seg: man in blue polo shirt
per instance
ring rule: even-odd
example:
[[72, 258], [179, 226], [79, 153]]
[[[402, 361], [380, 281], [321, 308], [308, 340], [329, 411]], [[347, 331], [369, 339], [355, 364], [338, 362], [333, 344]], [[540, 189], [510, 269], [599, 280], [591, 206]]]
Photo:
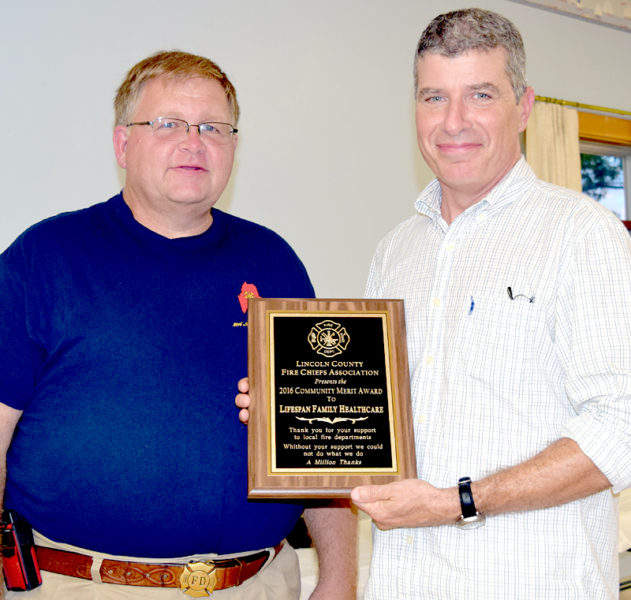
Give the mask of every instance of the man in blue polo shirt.
[[[53, 217], [28, 229], [0, 256], [0, 357], [0, 445], [7, 462], [4, 507], [20, 513], [32, 525], [44, 584], [29, 593], [31, 598], [164, 598], [209, 595], [221, 599], [298, 599], [300, 585], [296, 553], [283, 542], [305, 508], [295, 503], [247, 502], [246, 432], [234, 418], [231, 402], [235, 382], [246, 370], [247, 298], [256, 295], [275, 297], [312, 297], [313, 290], [303, 265], [286, 242], [269, 230], [212, 208], [228, 182], [234, 158], [239, 111], [234, 88], [223, 72], [209, 59], [180, 52], [160, 52], [133, 66], [117, 93], [114, 144], [117, 161], [127, 174], [123, 193], [90, 208]], [[312, 599], [354, 599], [354, 517], [348, 507], [327, 506], [304, 510], [320, 560], [320, 580]]]

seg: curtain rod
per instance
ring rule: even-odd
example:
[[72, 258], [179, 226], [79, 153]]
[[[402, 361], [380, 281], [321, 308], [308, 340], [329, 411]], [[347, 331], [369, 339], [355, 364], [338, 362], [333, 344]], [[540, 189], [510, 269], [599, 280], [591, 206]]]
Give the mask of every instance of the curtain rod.
[[540, 96], [535, 96], [535, 101], [557, 104], [574, 107], [580, 109], [594, 111], [604, 113], [610, 113], [620, 115], [626, 117], [631, 117], [631, 112], [623, 110], [608, 108], [571, 101], [564, 100]]

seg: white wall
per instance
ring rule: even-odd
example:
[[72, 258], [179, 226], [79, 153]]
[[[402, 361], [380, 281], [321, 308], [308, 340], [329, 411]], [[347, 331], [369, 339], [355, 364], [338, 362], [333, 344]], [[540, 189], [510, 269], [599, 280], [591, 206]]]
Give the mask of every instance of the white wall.
[[[123, 175], [117, 171], [111, 147], [112, 97], [130, 65], [159, 49], [177, 48], [207, 55], [220, 64], [236, 86], [243, 113], [237, 160], [231, 184], [218, 206], [271, 227], [285, 237], [302, 257], [321, 297], [361, 297], [372, 250], [384, 233], [412, 212], [415, 197], [431, 176], [415, 148], [411, 72], [414, 46], [426, 23], [437, 14], [464, 5], [450, 0], [434, 3], [418, 0], [190, 0], [179, 4], [162, 0], [25, 0], [2, 5], [0, 113], [3, 121], [0, 161], [4, 193], [1, 199], [0, 248], [6, 247], [26, 226], [49, 215], [101, 201], [120, 190]], [[628, 76], [631, 34], [505, 0], [477, 0], [477, 6], [497, 10], [512, 19], [523, 32], [529, 59], [529, 79], [538, 94], [631, 110], [631, 80]]]

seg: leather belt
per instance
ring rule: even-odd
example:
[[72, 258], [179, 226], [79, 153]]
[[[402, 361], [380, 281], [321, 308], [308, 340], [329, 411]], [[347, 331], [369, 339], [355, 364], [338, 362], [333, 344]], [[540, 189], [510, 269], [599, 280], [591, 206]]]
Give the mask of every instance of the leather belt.
[[[151, 587], [179, 587], [184, 592], [194, 597], [207, 596], [215, 590], [220, 590], [239, 585], [259, 572], [272, 553], [268, 549], [236, 558], [212, 560], [182, 564], [147, 564], [107, 559], [103, 559], [99, 572], [102, 583]], [[91, 556], [39, 546], [35, 547], [40, 569], [55, 573], [78, 578], [92, 580], [91, 572], [93, 560]], [[282, 542], [274, 548], [274, 557], [282, 549]]]

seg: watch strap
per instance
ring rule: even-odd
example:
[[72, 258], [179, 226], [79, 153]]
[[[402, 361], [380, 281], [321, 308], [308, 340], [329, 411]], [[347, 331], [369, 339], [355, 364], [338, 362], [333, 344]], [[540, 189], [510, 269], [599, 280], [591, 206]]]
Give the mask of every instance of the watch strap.
[[474, 517], [477, 513], [471, 490], [471, 477], [463, 477], [458, 480], [459, 495], [462, 514], [463, 519]]

